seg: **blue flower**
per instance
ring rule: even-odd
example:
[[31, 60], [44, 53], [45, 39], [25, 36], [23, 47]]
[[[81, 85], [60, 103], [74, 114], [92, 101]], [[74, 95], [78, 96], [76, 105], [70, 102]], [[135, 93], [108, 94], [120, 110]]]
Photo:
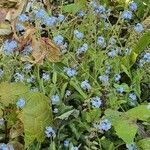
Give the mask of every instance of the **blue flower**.
[[76, 146], [72, 146], [71, 149], [72, 150], [78, 150], [80, 149]]
[[92, 106], [94, 108], [100, 108], [101, 104], [102, 106], [102, 102], [100, 98], [101, 97], [95, 96], [97, 97], [93, 97], [91, 100]]
[[137, 9], [137, 4], [135, 2], [131, 2], [130, 4], [129, 2], [129, 9], [132, 11], [136, 11]]
[[33, 75], [31, 75], [31, 77], [27, 79], [27, 83], [33, 83], [35, 80], [35, 76]]
[[67, 147], [69, 147], [69, 141], [67, 140], [64, 141], [64, 146]]
[[53, 113], [57, 114], [59, 112], [58, 108], [54, 108]]
[[39, 19], [44, 19], [46, 17], [47, 13], [45, 10], [41, 9], [37, 11], [35, 15], [36, 18]]
[[10, 149], [7, 144], [3, 143], [1, 143], [0, 146], [0, 150], [9, 150]]
[[14, 75], [15, 82], [23, 82], [24, 78], [24, 74], [16, 73]]
[[127, 150], [138, 150], [138, 149], [135, 143], [130, 143], [132, 144], [126, 144]]
[[150, 53], [145, 53], [143, 57], [143, 60], [146, 62], [150, 62]]
[[31, 45], [27, 45], [27, 47], [26, 45], [22, 52], [22, 55], [27, 56], [30, 54], [32, 54], [30, 53], [34, 50], [33, 49]]
[[11, 55], [17, 47], [18, 45], [16, 41], [12, 40], [13, 41], [6, 40], [4, 43], [3, 50], [6, 55]]
[[129, 102], [131, 106], [135, 106], [137, 103], [137, 97], [135, 93], [129, 93], [129, 97], [130, 101]]
[[71, 95], [71, 91], [70, 90], [66, 90], [65, 96], [66, 98], [70, 96]]
[[143, 25], [139, 23], [138, 23], [134, 26], [134, 30], [139, 33], [143, 32], [144, 30]]
[[60, 98], [59, 95], [54, 95], [51, 97], [52, 105], [55, 105], [59, 103], [60, 102]]
[[124, 90], [124, 88], [122, 87], [118, 87], [116, 90], [118, 93], [123, 94]]
[[99, 130], [102, 131], [107, 131], [111, 128], [112, 124], [111, 123], [108, 119], [105, 119], [103, 120], [99, 123], [98, 124], [94, 124], [94, 127]]
[[19, 24], [16, 24], [16, 31], [21, 31], [25, 30], [25, 27], [21, 24], [17, 23]]
[[25, 105], [25, 100], [22, 98], [21, 98], [17, 101], [16, 106], [17, 104], [17, 108], [23, 108]]
[[120, 74], [116, 74], [114, 77], [114, 79], [117, 83], [121, 78], [121, 75]]
[[63, 22], [65, 18], [65, 16], [61, 14], [59, 14], [57, 18], [59, 22]]
[[126, 48], [125, 51], [125, 55], [130, 55], [132, 50], [131, 48]]
[[56, 35], [58, 36], [54, 36], [53, 39], [54, 43], [58, 46], [59, 46], [63, 45], [64, 41], [64, 37], [60, 35]]
[[51, 27], [55, 26], [57, 22], [57, 18], [55, 17], [47, 17], [45, 18], [44, 18], [43, 22], [46, 26]]
[[102, 83], [102, 84], [107, 85], [109, 82], [109, 76], [107, 75], [102, 75], [98, 77], [99, 79]]
[[3, 76], [4, 72], [0, 67], [0, 78]]
[[117, 55], [117, 51], [113, 49], [112, 51], [111, 49], [110, 53], [109, 51], [107, 55], [112, 58], [113, 58]]
[[74, 30], [74, 36], [79, 40], [83, 39], [84, 35], [83, 33], [77, 30]]
[[97, 5], [94, 9], [94, 12], [97, 14], [103, 14], [106, 10], [104, 6], [100, 5], [98, 7]]
[[18, 16], [18, 19], [20, 22], [24, 22], [29, 21], [29, 18], [26, 14], [22, 14]]
[[97, 40], [97, 44], [104, 48], [105, 46], [106, 48], [106, 45], [105, 40], [103, 36], [99, 36]]
[[75, 77], [73, 76], [77, 75], [77, 71], [73, 68], [70, 68], [64, 67], [64, 72], [70, 77]]
[[81, 11], [78, 12], [78, 16], [80, 17], [84, 17], [85, 16], [85, 12], [81, 10]]
[[132, 19], [132, 12], [128, 10], [124, 10], [126, 11], [123, 11], [122, 16], [123, 19], [128, 20]]
[[1, 126], [4, 125], [5, 121], [3, 118], [0, 118], [0, 124]]
[[25, 64], [23, 69], [25, 69], [23, 70], [28, 72], [31, 71], [32, 65], [33, 64], [28, 63], [26, 64]]
[[50, 125], [48, 128], [47, 126], [45, 131], [46, 137], [50, 138], [51, 137], [55, 138], [56, 136], [56, 134], [54, 130]]
[[50, 76], [49, 73], [44, 72], [42, 75], [42, 79], [45, 81], [46, 81], [50, 80]]
[[88, 91], [91, 90], [91, 85], [90, 85], [88, 80], [85, 80], [81, 82], [81, 88]]
[[77, 52], [76, 52], [78, 56], [83, 53], [85, 53], [88, 49], [88, 44], [86, 43], [84, 43], [81, 47], [77, 49]]

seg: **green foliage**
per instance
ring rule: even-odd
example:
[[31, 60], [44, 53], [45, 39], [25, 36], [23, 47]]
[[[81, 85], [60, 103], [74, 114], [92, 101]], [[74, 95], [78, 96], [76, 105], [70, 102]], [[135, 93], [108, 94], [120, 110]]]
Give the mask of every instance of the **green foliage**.
[[28, 87], [27, 87], [22, 83], [10, 83], [4, 82], [0, 84], [0, 102], [5, 106], [9, 106], [7, 105], [12, 104], [16, 102], [16, 100], [29, 91]]
[[137, 145], [143, 150], [149, 150], [150, 148], [150, 138], [146, 138], [144, 139], [143, 139], [139, 141], [138, 141]]
[[23, 123], [24, 127], [25, 139], [25, 146], [27, 147], [35, 140], [37, 140], [39, 142], [43, 142], [44, 138], [45, 138], [44, 131], [46, 126], [52, 125], [52, 115], [51, 108], [49, 102], [49, 98], [44, 95], [41, 93], [30, 93], [23, 97], [26, 99], [26, 103], [24, 109], [20, 112], [19, 117]]

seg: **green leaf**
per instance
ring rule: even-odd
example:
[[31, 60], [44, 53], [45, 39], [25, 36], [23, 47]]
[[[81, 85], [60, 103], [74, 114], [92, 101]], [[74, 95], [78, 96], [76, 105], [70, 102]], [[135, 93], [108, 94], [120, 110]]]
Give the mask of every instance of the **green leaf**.
[[106, 118], [108, 118], [111, 122], [114, 127], [115, 130], [117, 135], [127, 144], [129, 144], [133, 142], [134, 140], [135, 134], [136, 136], [137, 128], [138, 128], [135, 122], [131, 122], [133, 121], [129, 119], [131, 118], [128, 118], [125, 114], [114, 110], [109, 109], [105, 111]]
[[127, 111], [126, 113], [130, 118], [135, 119], [142, 120], [143, 121], [147, 121], [150, 117], [150, 109], [147, 108], [147, 105], [140, 105]]
[[12, 104], [16, 102], [17, 98], [18, 98], [22, 95], [28, 92], [29, 91], [28, 86], [27, 88], [24, 84], [20, 83], [10, 83], [4, 82], [0, 84], [0, 102], [5, 106], [9, 106], [7, 105]]
[[147, 32], [140, 38], [138, 42], [133, 49], [131, 54], [130, 57], [130, 62], [131, 66], [134, 64], [139, 53], [140, 54], [150, 43], [150, 39], [149, 41], [150, 37], [150, 31]]
[[122, 65], [121, 66], [123, 70], [128, 76], [129, 78], [130, 76], [130, 80], [132, 78], [131, 75], [130, 70], [128, 70], [128, 68], [126, 66]]
[[56, 150], [56, 145], [54, 141], [50, 144], [50, 146], [48, 150]]
[[64, 13], [69, 13], [76, 14], [77, 12], [86, 8], [86, 0], [81, 0], [83, 1], [78, 1], [72, 4], [64, 5], [62, 9]]
[[25, 106], [22, 111], [19, 115], [19, 117], [23, 123], [24, 127], [25, 139], [25, 145], [26, 147], [30, 145], [34, 140], [37, 140], [39, 142], [43, 142], [45, 136], [44, 133], [45, 127], [51, 125], [52, 123], [52, 114], [51, 107], [49, 102], [49, 98], [44, 95], [45, 94], [40, 93], [36, 92], [38, 93], [30, 93], [23, 97], [26, 99], [26, 103]]
[[73, 115], [77, 117], [79, 115], [79, 111], [75, 109], [68, 111], [61, 115], [55, 118], [63, 120], [67, 120], [70, 115]]
[[130, 144], [133, 143], [134, 139], [135, 136], [138, 128], [136, 124], [133, 123], [128, 120], [120, 120], [122, 119], [118, 120], [116, 124], [114, 126], [116, 133], [126, 144]]
[[140, 140], [137, 144], [142, 150], [150, 150], [150, 138], [148, 138]]

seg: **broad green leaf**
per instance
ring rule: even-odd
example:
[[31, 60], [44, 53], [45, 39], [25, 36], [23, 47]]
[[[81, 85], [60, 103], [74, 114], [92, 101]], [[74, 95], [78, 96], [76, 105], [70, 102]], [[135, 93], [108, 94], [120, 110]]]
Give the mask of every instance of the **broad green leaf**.
[[114, 126], [116, 133], [118, 136], [119, 137], [127, 144], [129, 144], [133, 143], [134, 139], [135, 136], [138, 128], [136, 124], [133, 123], [128, 120], [121, 120], [121, 119], [116, 122], [119, 122], [114, 125]]
[[137, 128], [138, 128], [135, 122], [131, 122], [133, 121], [129, 119], [131, 118], [128, 118], [125, 114], [114, 110], [109, 109], [105, 111], [106, 118], [108, 118], [111, 122], [114, 127], [115, 130], [117, 135], [127, 144], [129, 144], [133, 142], [134, 140], [135, 134], [136, 136]]
[[67, 112], [66, 112], [63, 114], [55, 118], [63, 120], [67, 120], [70, 115], [73, 115], [78, 116], [79, 112], [80, 111], [74, 109], [72, 110], [71, 110]]
[[147, 121], [150, 117], [150, 109], [146, 108], [149, 106], [145, 105], [140, 105], [127, 111], [126, 113], [130, 118], [135, 119], [142, 120], [143, 121]]
[[150, 39], [149, 41], [150, 37], [150, 31], [147, 32], [140, 38], [138, 42], [133, 49], [131, 54], [130, 57], [130, 62], [131, 66], [135, 63], [136, 59], [136, 58], [138, 55], [139, 54], [150, 44]]
[[3, 105], [8, 106], [10, 104], [12, 104], [16, 102], [17, 98], [19, 98], [19, 96], [20, 96], [28, 92], [28, 90], [29, 92], [28, 87], [27, 88], [24, 84], [20, 83], [10, 83], [4, 82], [0, 84], [0, 101]]
[[143, 150], [150, 150], [150, 138], [145, 138], [147, 139], [143, 139], [141, 140], [137, 143], [138, 147], [139, 147]]
[[78, 84], [79, 83], [75, 82], [72, 80], [71, 82], [70, 80], [70, 85], [76, 89], [74, 90], [77, 90], [85, 100], [87, 97], [87, 95], [86, 95]]
[[86, 8], [86, 0], [81, 0], [83, 1], [78, 1], [72, 4], [64, 5], [62, 9], [64, 13], [69, 13], [76, 14], [77, 12]]
[[25, 145], [26, 147], [30, 144], [35, 140], [36, 140], [39, 142], [43, 142], [45, 136], [44, 133], [45, 127], [51, 125], [52, 123], [52, 114], [51, 107], [49, 102], [49, 98], [44, 95], [45, 94], [40, 93], [36, 92], [38, 93], [30, 93], [23, 97], [26, 99], [26, 103], [25, 106], [22, 111], [19, 115], [19, 117], [23, 123], [24, 127], [25, 139]]

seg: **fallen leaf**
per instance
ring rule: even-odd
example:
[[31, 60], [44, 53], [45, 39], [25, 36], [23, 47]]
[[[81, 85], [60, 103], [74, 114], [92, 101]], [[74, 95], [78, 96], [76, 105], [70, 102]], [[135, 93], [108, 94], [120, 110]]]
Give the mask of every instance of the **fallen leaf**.
[[11, 33], [12, 33], [11, 27], [9, 23], [0, 23], [0, 36], [9, 35]]

